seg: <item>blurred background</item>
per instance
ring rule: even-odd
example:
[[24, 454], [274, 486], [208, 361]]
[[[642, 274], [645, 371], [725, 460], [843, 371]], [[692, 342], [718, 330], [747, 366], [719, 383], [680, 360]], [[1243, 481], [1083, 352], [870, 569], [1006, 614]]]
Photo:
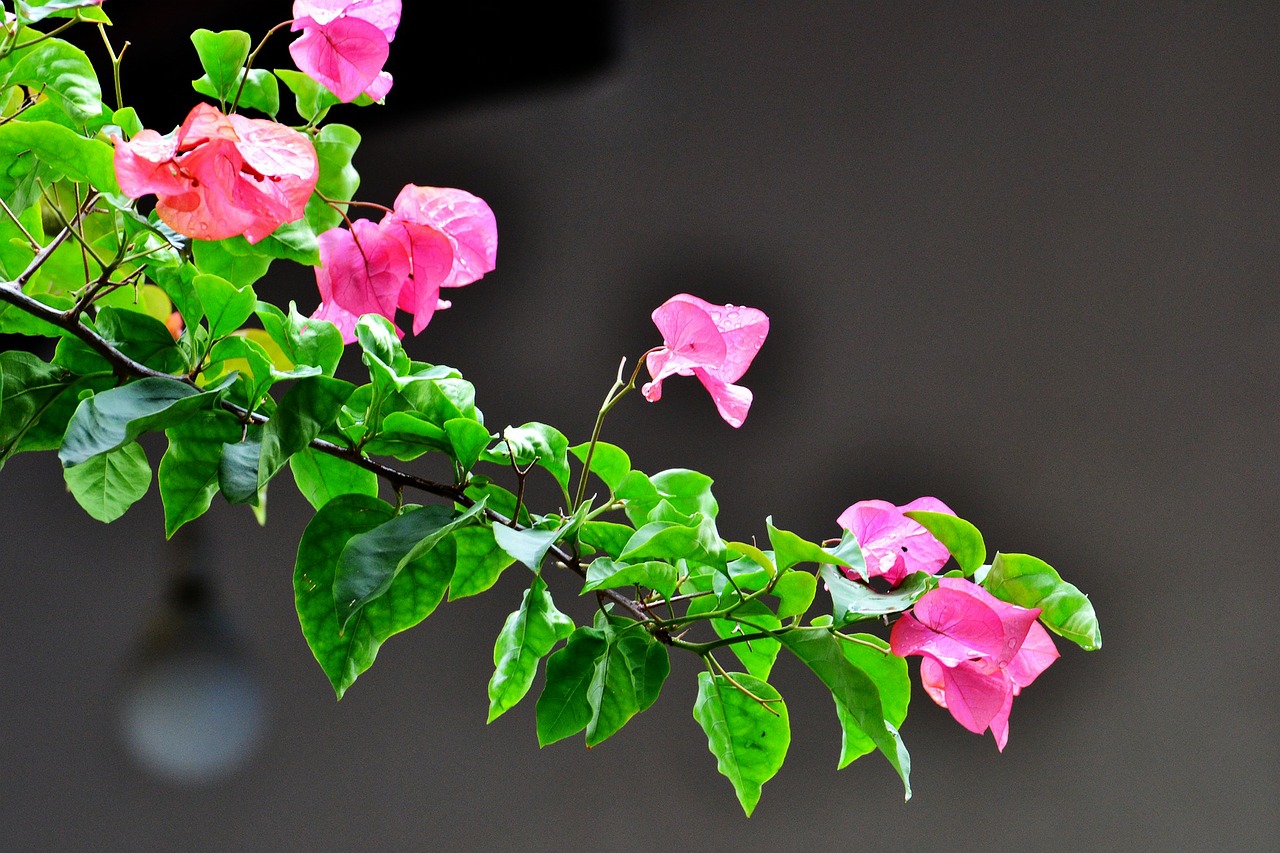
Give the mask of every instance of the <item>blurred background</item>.
[[[65, 491], [54, 454], [18, 456], [2, 472], [0, 821], [8, 849], [338, 850], [457, 849], [1273, 849], [1278, 835], [1276, 586], [1280, 218], [1280, 5], [1265, 3], [620, 2], [407, 4], [388, 66], [397, 79], [385, 107], [331, 113], [362, 131], [360, 199], [389, 204], [405, 182], [467, 188], [493, 205], [501, 232], [498, 267], [406, 345], [414, 358], [456, 366], [475, 384], [490, 426], [545, 420], [583, 441], [619, 362], [659, 342], [648, 313], [676, 291], [765, 309], [773, 331], [744, 382], [756, 401], [742, 430], [727, 428], [696, 381], [669, 381], [657, 406], [633, 397], [614, 411], [604, 437], [627, 448], [637, 469], [694, 466], [716, 478], [724, 536], [764, 536], [764, 517], [814, 539], [835, 535], [835, 517], [854, 500], [936, 495], [982, 529], [991, 548], [1040, 555], [1093, 598], [1107, 645], [1091, 655], [1059, 642], [1063, 657], [1015, 702], [1007, 750], [965, 731], [918, 690], [903, 734], [913, 754], [915, 798], [904, 806], [894, 771], [876, 754], [836, 773], [840, 734], [829, 696], [794, 662], [782, 661], [774, 678], [790, 707], [794, 738], [788, 760], [747, 822], [692, 716], [695, 661], [679, 659], [658, 704], [590, 753], [575, 739], [538, 750], [532, 700], [485, 726], [493, 641], [528, 580], [514, 567], [488, 595], [451, 604], [383, 647], [378, 662], [338, 704], [303, 640], [293, 610], [291, 568], [310, 511], [286, 477], [271, 486], [268, 526], [219, 502], [192, 535], [166, 544], [156, 492], [110, 527], [87, 518]], [[148, 126], [167, 131], [191, 108], [198, 62], [185, 37], [196, 26], [262, 31], [290, 14], [284, 1], [192, 4], [115, 0], [113, 41], [129, 40], [124, 89]], [[120, 727], [168, 736], [147, 714], [166, 690], [186, 698], [207, 690], [212, 760], [196, 744], [164, 768], [138, 761]], [[317, 299], [311, 272], [276, 266], [257, 292], [311, 311]], [[212, 686], [183, 667], [204, 653], [231, 672]], [[561, 608], [588, 613], [568, 577], [551, 582]], [[195, 565], [205, 582], [173, 589], [175, 571]], [[92, 30], [76, 37], [95, 58], [104, 54]], [[268, 66], [289, 67], [283, 33]]]

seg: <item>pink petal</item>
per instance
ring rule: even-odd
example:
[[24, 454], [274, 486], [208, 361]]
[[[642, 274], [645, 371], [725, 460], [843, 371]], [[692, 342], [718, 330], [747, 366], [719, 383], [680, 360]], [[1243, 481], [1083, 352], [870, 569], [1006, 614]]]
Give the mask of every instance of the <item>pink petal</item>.
[[990, 655], [997, 666], [1004, 666], [1011, 661], [1023, 644], [1030, 628], [1035, 622], [1041, 610], [1024, 608], [998, 599], [981, 586], [963, 578], [943, 578], [939, 580], [939, 588], [949, 590], [971, 597], [994, 612], [1001, 622], [1004, 634], [1004, 644], [998, 654]]
[[333, 300], [344, 309], [357, 315], [376, 313], [393, 320], [400, 291], [408, 277], [409, 263], [405, 251], [398, 241], [388, 236], [375, 224], [367, 220], [355, 220], [352, 224], [355, 233], [339, 227], [325, 232], [318, 237], [321, 259], [321, 269], [327, 275]]
[[176, 135], [162, 136], [153, 130], [142, 130], [129, 142], [115, 136], [114, 164], [117, 180], [125, 194], [134, 199], [150, 193], [174, 194], [189, 191], [189, 181], [179, 174], [176, 166], [171, 162], [176, 154]]
[[1049, 634], [1038, 622], [1033, 622], [1030, 627], [1019, 651], [1006, 666], [1006, 671], [1015, 686], [1014, 693], [1030, 684], [1059, 657], [1059, 653]]
[[[311, 316], [312, 319], [324, 320], [332, 323], [338, 328], [342, 335], [345, 345], [356, 341], [355, 327], [359, 317], [330, 301], [322, 301], [316, 310]], [[319, 274], [319, 267], [316, 272]]]
[[838, 524], [853, 533], [861, 547], [870, 577], [881, 576], [895, 586], [908, 575], [920, 571], [935, 575], [950, 558], [947, 548], [922, 526], [903, 514], [904, 510], [924, 509], [955, 515], [948, 507], [936, 498], [921, 497], [901, 507], [879, 500], [861, 501], [847, 508], [838, 518]]
[[694, 368], [694, 373], [711, 395], [721, 417], [734, 428], [740, 428], [744, 422], [753, 398], [752, 392], [745, 387], [726, 383], [712, 375], [702, 368]]
[[1012, 693], [1012, 685], [1003, 671], [985, 672], [971, 662], [965, 661], [953, 667], [943, 667], [942, 676], [947, 709], [956, 720], [969, 731], [979, 734], [983, 733], [1002, 712], [1006, 721]]
[[389, 44], [381, 30], [370, 22], [356, 18], [343, 16], [317, 27], [306, 27], [302, 36], [289, 45], [290, 53], [299, 69], [329, 89], [342, 101], [349, 102], [364, 92], [380, 74], [389, 54]]
[[997, 744], [998, 751], [1002, 752], [1007, 743], [1009, 730], [1008, 721], [1012, 706], [1013, 696], [1017, 691], [1016, 687], [1007, 694], [1000, 709], [990, 721], [989, 726]]
[[409, 273], [399, 293], [397, 303], [399, 308], [414, 313], [413, 334], [419, 334], [426, 327], [438, 306], [440, 287], [453, 268], [454, 253], [452, 244], [446, 236], [436, 229], [388, 217], [383, 220], [379, 227], [388, 237], [397, 241], [405, 251], [409, 264]]
[[679, 301], [697, 307], [709, 316], [720, 334], [725, 345], [725, 356], [714, 371], [718, 378], [730, 383], [735, 382], [744, 374], [765, 340], [769, 330], [769, 319], [762, 311], [744, 306], [716, 305], [689, 294], [677, 294], [669, 302]]
[[[321, 26], [343, 15], [362, 19], [379, 27], [388, 42], [393, 40], [401, 15], [401, 0], [295, 0], [293, 7], [293, 16], [295, 20], [309, 21], [309, 25]], [[295, 23], [294, 30], [303, 28]]]
[[[655, 309], [651, 316], [662, 335], [667, 356], [654, 360], [651, 353], [649, 364], [654, 382], [673, 374], [690, 375], [695, 367], [718, 367], [725, 357], [726, 349], [722, 336], [709, 315], [700, 308], [685, 302], [672, 299]], [[659, 367], [658, 373], [652, 373], [655, 360]]]
[[940, 588], [928, 592], [917, 601], [912, 611], [899, 618], [891, 633], [890, 644], [894, 653], [903, 657], [912, 654], [930, 654], [948, 667], [973, 658], [995, 658], [1004, 650], [1005, 630], [997, 614], [980, 601], [961, 592]]
[[393, 206], [393, 218], [433, 228], [446, 235], [453, 245], [453, 260], [451, 272], [441, 283], [441, 287], [456, 287], [472, 283], [494, 269], [496, 264], [497, 236], [496, 219], [488, 204], [470, 193], [457, 189], [406, 185], [399, 193]]
[[363, 94], [367, 95], [373, 100], [380, 103], [384, 100], [391, 89], [393, 84], [393, 79], [390, 73], [383, 71], [377, 75], [374, 80], [365, 90]]

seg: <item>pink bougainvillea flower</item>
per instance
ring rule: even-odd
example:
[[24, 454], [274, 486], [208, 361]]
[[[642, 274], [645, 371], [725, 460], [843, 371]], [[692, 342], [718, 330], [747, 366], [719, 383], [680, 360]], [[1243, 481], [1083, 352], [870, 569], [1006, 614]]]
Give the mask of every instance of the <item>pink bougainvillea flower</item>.
[[921, 525], [903, 514], [908, 511], [921, 510], [956, 515], [951, 509], [935, 497], [922, 497], [900, 506], [881, 500], [861, 501], [850, 506], [838, 518], [838, 524], [853, 534], [861, 548], [869, 577], [880, 576], [895, 587], [908, 575], [917, 572], [936, 574], [947, 561], [950, 555], [946, 547]]
[[769, 318], [759, 309], [730, 305], [717, 306], [690, 294], [677, 294], [653, 311], [651, 317], [663, 336], [663, 346], [650, 352], [646, 361], [652, 380], [643, 386], [642, 393], [649, 402], [660, 400], [663, 380], [672, 375], [695, 375], [711, 395], [722, 418], [736, 429], [745, 421], [753, 396], [747, 388], [733, 384], [745, 373], [768, 334]]
[[1035, 621], [1041, 611], [1021, 607], [1001, 601], [977, 584], [961, 578], [942, 578], [938, 588], [925, 594], [894, 626], [890, 636], [890, 648], [897, 656], [921, 655], [921, 679], [926, 692], [968, 730], [980, 734], [990, 729], [1001, 752], [1006, 744], [1012, 700], [1059, 656], [1049, 634]]
[[436, 311], [451, 305], [440, 297], [441, 287], [459, 287], [473, 282], [495, 268], [497, 241], [496, 219], [486, 202], [462, 190], [408, 185], [401, 191], [392, 210], [377, 225], [367, 220], [355, 220], [350, 231], [339, 226], [319, 236], [321, 263], [316, 272], [322, 303], [313, 316], [337, 324], [349, 344], [354, 340], [354, 325], [360, 315], [374, 312], [394, 321], [397, 309], [411, 313], [413, 334], [421, 333]]
[[318, 179], [318, 161], [314, 148], [306, 135], [271, 121], [225, 115], [207, 103], [196, 106], [175, 133], [163, 136], [152, 130], [143, 130], [128, 142], [116, 137], [114, 161], [117, 180], [125, 194], [134, 198], [151, 193], [157, 194], [156, 211], [160, 218], [177, 232], [200, 240], [217, 240], [243, 234], [251, 244], [266, 237], [282, 224], [300, 219]]
[[401, 0], [294, 0], [292, 31], [302, 31], [303, 35], [291, 44], [289, 50], [299, 69], [329, 89], [344, 102], [353, 100], [363, 93], [376, 100], [382, 100], [391, 88], [391, 76], [382, 70], [389, 54], [389, 44], [394, 38], [401, 17]]

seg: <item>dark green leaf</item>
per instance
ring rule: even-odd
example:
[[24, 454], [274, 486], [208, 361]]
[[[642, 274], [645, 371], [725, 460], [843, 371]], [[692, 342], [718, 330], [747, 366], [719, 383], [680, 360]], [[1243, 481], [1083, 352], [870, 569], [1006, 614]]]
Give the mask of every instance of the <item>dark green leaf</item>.
[[655, 702], [670, 671], [670, 659], [667, 647], [653, 638], [646, 630], [631, 630], [620, 634], [615, 638], [615, 643], [628, 666], [637, 704], [637, 713], [643, 712]]
[[203, 393], [180, 381], [149, 377], [98, 394], [81, 401], [67, 429], [59, 455], [64, 467], [80, 464], [95, 455], [111, 451], [149, 430], [165, 429], [182, 422], [201, 408], [211, 406], [217, 398], [216, 390]]
[[719, 772], [731, 781], [746, 815], [750, 816], [759, 800], [763, 784], [773, 777], [782, 766], [790, 741], [789, 717], [785, 704], [772, 686], [750, 675], [738, 674], [732, 679], [768, 705], [748, 695], [725, 676], [701, 672], [699, 676], [698, 697], [694, 707], [694, 716], [707, 735], [709, 750], [717, 760]]
[[232, 504], [258, 504], [261, 491], [259, 487], [259, 466], [262, 449], [262, 427], [249, 427], [242, 441], [223, 444], [219, 470], [219, 485], [225, 499]]
[[[876, 684], [886, 722], [895, 728], [901, 726], [907, 714], [911, 689], [906, 660], [890, 653], [888, 644], [880, 638], [867, 634], [853, 634], [854, 640], [838, 640], [847, 660]], [[842, 750], [837, 769], [842, 769], [857, 758], [876, 750], [875, 742], [860, 728], [855, 717], [837, 699], [836, 708], [842, 731]]]
[[339, 495], [346, 494], [357, 494], [378, 497], [378, 478], [376, 474], [347, 460], [307, 448], [305, 448], [289, 457], [289, 465], [299, 490], [312, 506], [317, 510]]
[[344, 494], [326, 503], [307, 526], [300, 543], [294, 574], [295, 600], [304, 636], [339, 697], [373, 663], [381, 644], [393, 635], [415, 625], [430, 614], [440, 602], [453, 571], [455, 555], [451, 538], [446, 538], [440, 545], [403, 569], [382, 596], [366, 605], [343, 632], [340, 628], [334, 605], [333, 589], [336, 564], [349, 538], [373, 529], [394, 516], [393, 507], [367, 495]]
[[136, 442], [130, 442], [114, 450], [94, 456], [81, 464], [64, 469], [64, 476], [69, 490], [84, 510], [98, 521], [110, 523], [124, 514], [130, 506], [146, 494], [151, 482], [151, 470], [143, 450]]
[[305, 448], [326, 428], [334, 423], [342, 406], [356, 387], [348, 382], [324, 376], [313, 376], [298, 380], [281, 399], [277, 410], [263, 430], [261, 458], [258, 470], [258, 489], [262, 488], [286, 463], [291, 456]]
[[526, 694], [532, 684], [539, 662], [557, 642], [567, 638], [574, 629], [573, 621], [556, 608], [543, 580], [535, 576], [531, 588], [525, 592], [520, 608], [509, 616], [495, 644], [494, 655], [495, 670], [488, 687], [490, 702], [488, 721], [492, 721], [519, 702]]
[[238, 102], [238, 109], [252, 108], [265, 113], [274, 118], [279, 111], [279, 87], [277, 78], [270, 72], [262, 69], [252, 69], [247, 72], [249, 78], [245, 81], [246, 73], [242, 68], [226, 92], [221, 92], [211, 76], [207, 74], [192, 82], [193, 89], [200, 94], [216, 99], [231, 100], [239, 93]]
[[808, 666], [831, 691], [835, 701], [848, 712], [847, 723], [856, 727], [869, 738], [897, 771], [903, 782], [906, 800], [910, 798], [910, 757], [895, 726], [887, 722], [876, 682], [847, 658], [839, 640], [827, 628], [815, 627], [791, 630], [780, 636], [781, 642]]
[[45, 363], [35, 356], [22, 351], [0, 352], [0, 465], [13, 452], [22, 438], [74, 379], [63, 367]]
[[464, 473], [471, 470], [491, 440], [489, 430], [477, 421], [467, 418], [454, 418], [444, 422], [443, 427], [453, 451], [453, 456]]
[[835, 623], [837, 627], [856, 621], [902, 612], [908, 609], [924, 594], [937, 586], [937, 579], [923, 572], [912, 573], [897, 587], [888, 593], [880, 593], [863, 583], [847, 579], [832, 566], [823, 566], [821, 576], [832, 597]]
[[[586, 744], [588, 748], [595, 747], [622, 728], [640, 709], [631, 662], [619, 642], [622, 635], [611, 629], [606, 631], [606, 647], [596, 660], [587, 693], [587, 700], [591, 713], [586, 726]], [[639, 662], [643, 671], [643, 658]]]
[[1094, 609], [1087, 596], [1072, 584], [1062, 580], [1057, 571], [1043, 561], [1029, 555], [997, 553], [990, 570], [983, 582], [983, 587], [1002, 600], [1025, 608], [1039, 608], [1041, 612], [1039, 618], [1050, 630], [1071, 641], [1088, 651], [1100, 649], [1102, 645], [1099, 623]]
[[99, 310], [95, 323], [97, 330], [106, 341], [130, 358], [158, 371], [169, 373], [179, 373], [187, 368], [187, 360], [166, 325], [153, 317], [142, 312], [111, 307], [103, 307]]
[[608, 644], [601, 629], [579, 627], [569, 637], [566, 646], [553, 654], [547, 659], [544, 689], [536, 704], [537, 733], [540, 746], [544, 747], [583, 730], [591, 720], [593, 713], [588, 697], [595, 676], [597, 659], [607, 650]]
[[904, 515], [920, 524], [944, 545], [955, 559], [966, 576], [970, 575], [986, 562], [986, 547], [981, 534], [973, 524], [950, 514], [919, 510], [905, 512]]
[[376, 528], [352, 538], [345, 547], [337, 562], [333, 591], [336, 611], [344, 626], [365, 606], [385, 593], [401, 570], [433, 549], [452, 531], [468, 523], [482, 510], [482, 506], [476, 506], [457, 514], [450, 506], [432, 505], [425, 507], [409, 507]]
[[224, 444], [236, 442], [242, 431], [242, 424], [230, 413], [217, 408], [196, 413], [185, 422], [166, 430], [168, 446], [158, 468], [159, 489], [164, 508], [166, 537], [170, 537], [184, 524], [198, 517], [208, 510], [214, 495], [219, 490], [219, 474]]

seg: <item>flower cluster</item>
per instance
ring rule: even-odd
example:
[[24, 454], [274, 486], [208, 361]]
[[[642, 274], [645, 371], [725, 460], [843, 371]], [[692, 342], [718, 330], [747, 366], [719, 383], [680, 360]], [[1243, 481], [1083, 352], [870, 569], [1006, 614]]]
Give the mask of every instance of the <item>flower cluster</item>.
[[437, 309], [449, 307], [450, 302], [440, 299], [441, 288], [468, 285], [495, 268], [497, 239], [496, 219], [485, 201], [463, 190], [408, 185], [398, 194], [392, 210], [376, 224], [368, 220], [353, 220], [350, 228], [336, 227], [319, 235], [321, 265], [315, 271], [322, 302], [313, 316], [336, 324], [349, 344], [355, 338], [354, 327], [361, 314], [375, 313], [394, 321], [397, 309], [413, 314], [412, 333], [421, 333]]
[[210, 104], [198, 104], [175, 132], [164, 136], [153, 130], [143, 130], [128, 142], [116, 137], [114, 161], [117, 181], [125, 194], [133, 199], [152, 192], [157, 195], [156, 211], [160, 219], [180, 234], [203, 240], [217, 240], [243, 234], [251, 244], [263, 239], [282, 224], [300, 219], [318, 180], [318, 161], [314, 148], [306, 135], [275, 122], [224, 114]]
[[294, 0], [292, 30], [304, 33], [289, 46], [290, 54], [300, 70], [329, 89], [343, 102], [349, 102], [363, 94], [378, 102], [384, 98], [392, 86], [392, 76], [382, 70], [389, 54], [389, 44], [394, 38], [401, 16], [401, 0]]
[[974, 582], [959, 578], [942, 578], [938, 588], [925, 594], [895, 624], [890, 637], [890, 648], [898, 656], [921, 655], [921, 679], [926, 693], [968, 730], [980, 734], [990, 729], [1001, 752], [1008, 739], [1008, 719], [1014, 698], [1059, 656], [1052, 639], [1036, 620], [1041, 611], [1003, 602]]
[[645, 399], [652, 402], [660, 400], [663, 380], [672, 375], [695, 375], [711, 395], [722, 418], [736, 429], [743, 424], [753, 399], [752, 391], [734, 383], [745, 373], [768, 334], [770, 319], [759, 309], [730, 305], [714, 305], [690, 294], [677, 294], [651, 313], [653, 321], [663, 335], [663, 346], [649, 352], [646, 361], [652, 380], [641, 388]]

